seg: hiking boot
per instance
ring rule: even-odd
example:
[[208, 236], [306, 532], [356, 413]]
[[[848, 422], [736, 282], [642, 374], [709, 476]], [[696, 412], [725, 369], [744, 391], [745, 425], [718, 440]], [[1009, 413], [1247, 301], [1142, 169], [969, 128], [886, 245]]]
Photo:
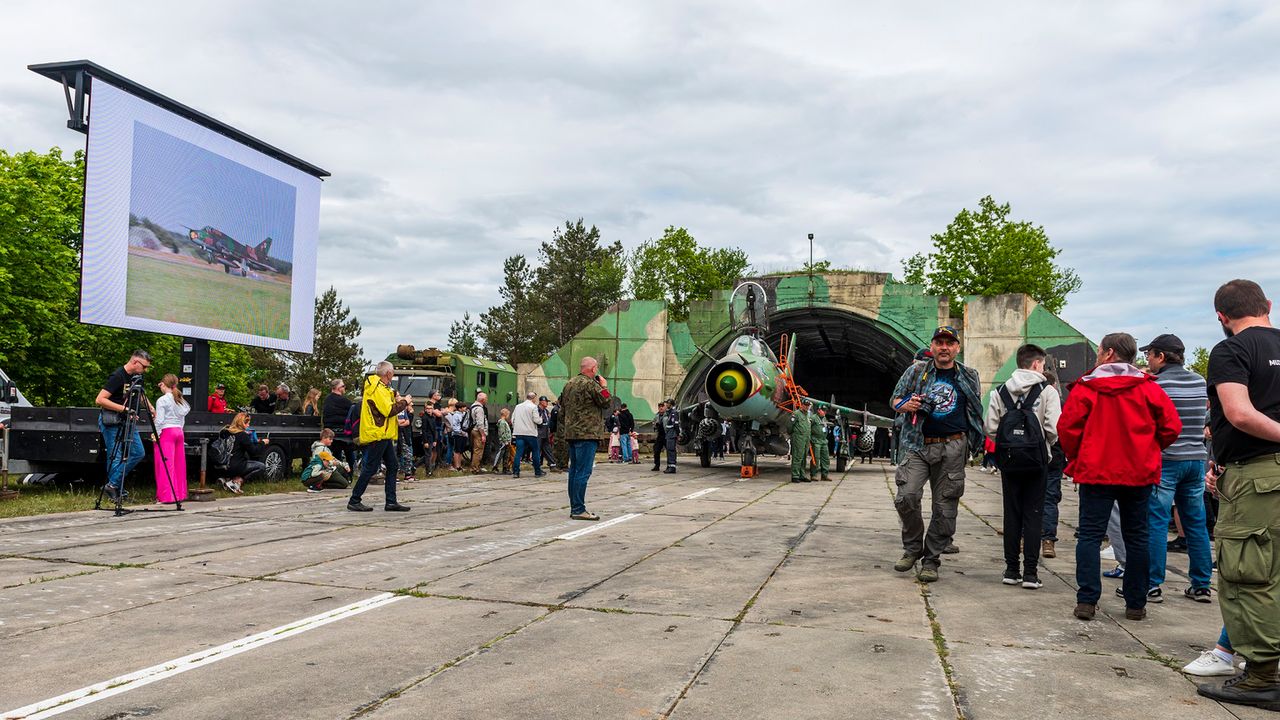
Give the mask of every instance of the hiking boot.
[[1002, 584], [1013, 586], [1021, 583], [1023, 578], [1017, 569], [1006, 569], [1003, 576]]
[[1048, 539], [1042, 540], [1042, 557], [1049, 559], [1056, 558], [1055, 541]]
[[357, 512], [372, 512], [373, 508], [366, 505], [360, 502], [351, 503], [349, 502], [346, 508], [350, 511]]
[[912, 569], [919, 558], [919, 556], [911, 553], [904, 553], [900, 560], [895, 563], [894, 570], [898, 572], [906, 572]]
[[943, 554], [957, 554], [961, 551], [954, 543], [950, 543], [940, 552]]
[[938, 581], [939, 577], [938, 569], [931, 567], [922, 567], [916, 577], [919, 582], [926, 583], [930, 583]]
[[792, 483], [800, 483], [801, 479], [798, 477], [792, 477], [790, 481]]
[[829, 476], [825, 473], [823, 473], [820, 478], [821, 481], [825, 481], [829, 482], [831, 480]]
[[1202, 684], [1197, 689], [1198, 694], [1221, 702], [1252, 706], [1271, 711], [1280, 711], [1280, 683], [1277, 679], [1277, 660], [1264, 663], [1249, 661], [1244, 672], [1227, 680], [1220, 685], [1214, 684]]
[[1125, 618], [1134, 621], [1140, 621], [1146, 619], [1147, 615], [1147, 612], [1145, 608], [1136, 608], [1126, 607], [1125, 612]]
[[1184, 590], [1184, 596], [1195, 601], [1203, 603], [1211, 603], [1212, 592], [1210, 588], [1206, 587], [1204, 588], [1188, 588]]
[[119, 503], [122, 498], [119, 486], [110, 484], [106, 484], [104, 489], [105, 494], [110, 501], [114, 503]]
[[1028, 574], [1024, 576], [1021, 584], [1024, 589], [1038, 589], [1043, 586], [1042, 582], [1039, 580], [1037, 575], [1032, 574]]
[[1081, 620], [1090, 621], [1094, 619], [1096, 611], [1096, 605], [1085, 603], [1078, 603], [1073, 612], [1074, 617]]

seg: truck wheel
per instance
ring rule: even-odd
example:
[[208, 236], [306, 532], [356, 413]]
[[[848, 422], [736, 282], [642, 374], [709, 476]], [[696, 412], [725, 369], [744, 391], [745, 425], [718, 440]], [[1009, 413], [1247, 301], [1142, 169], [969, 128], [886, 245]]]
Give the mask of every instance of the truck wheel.
[[264, 480], [277, 481], [285, 479], [289, 470], [289, 458], [285, 449], [279, 445], [270, 445], [267, 449], [263, 459], [266, 468], [263, 473]]
[[836, 472], [844, 472], [846, 468], [847, 462], [847, 458], [842, 455], [838, 455], [836, 463]]

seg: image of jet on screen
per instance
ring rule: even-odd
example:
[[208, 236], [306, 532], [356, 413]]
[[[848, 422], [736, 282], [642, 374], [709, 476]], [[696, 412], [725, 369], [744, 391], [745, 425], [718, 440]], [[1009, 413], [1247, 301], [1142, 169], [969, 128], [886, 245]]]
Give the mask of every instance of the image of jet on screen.
[[251, 270], [288, 274], [289, 270], [288, 264], [269, 256], [272, 238], [268, 237], [255, 246], [241, 243], [220, 230], [209, 225], [200, 229], [188, 228], [188, 241], [197, 248], [200, 255], [210, 264], [221, 264], [226, 274], [237, 274], [243, 277], [249, 276]]

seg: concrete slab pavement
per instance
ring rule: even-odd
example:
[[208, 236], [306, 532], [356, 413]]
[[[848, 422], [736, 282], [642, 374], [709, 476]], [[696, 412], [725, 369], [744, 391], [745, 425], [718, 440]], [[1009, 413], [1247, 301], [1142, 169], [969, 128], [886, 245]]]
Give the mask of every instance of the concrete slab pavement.
[[[971, 470], [957, 537], [961, 554], [944, 556], [941, 582], [927, 586], [891, 569], [901, 550], [889, 466], [857, 465], [831, 483], [789, 484], [786, 465], [770, 458], [761, 477], [740, 482], [733, 464], [683, 465], [676, 475], [649, 473], [647, 465], [596, 465], [587, 504], [607, 519], [635, 515], [608, 528], [567, 518], [564, 473], [537, 479], [483, 475], [421, 480], [400, 488], [410, 513], [347, 513], [344, 491], [224, 500], [188, 513], [115, 518], [98, 512], [0, 522], [0, 656], [15, 679], [0, 686], [0, 712], [297, 621], [318, 612], [398, 590], [400, 599], [209, 665], [121, 692], [61, 717], [380, 717], [929, 717], [1128, 717], [1134, 708], [1158, 717], [1262, 717], [1205, 701], [1176, 669], [1217, 637], [1219, 608], [1171, 596], [1142, 622], [1121, 621], [1122, 600], [1104, 597], [1098, 621], [1074, 621], [1073, 492], [1066, 488], [1059, 558], [1041, 561], [1041, 591], [1003, 586], [999, 480]], [[1184, 585], [1186, 556], [1170, 555], [1170, 596]], [[365, 500], [381, 508], [376, 487]]]

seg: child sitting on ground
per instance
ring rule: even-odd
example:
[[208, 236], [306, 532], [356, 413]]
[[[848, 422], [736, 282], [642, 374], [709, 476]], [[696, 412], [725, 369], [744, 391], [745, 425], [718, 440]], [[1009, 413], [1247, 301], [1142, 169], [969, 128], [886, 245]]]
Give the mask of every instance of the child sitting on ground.
[[321, 431], [320, 440], [312, 444], [312, 456], [302, 472], [301, 480], [308, 492], [319, 492], [325, 488], [346, 489], [349, 485], [350, 468], [347, 463], [336, 458], [332, 453], [330, 448], [334, 439], [334, 432], [330, 429], [326, 428]]

